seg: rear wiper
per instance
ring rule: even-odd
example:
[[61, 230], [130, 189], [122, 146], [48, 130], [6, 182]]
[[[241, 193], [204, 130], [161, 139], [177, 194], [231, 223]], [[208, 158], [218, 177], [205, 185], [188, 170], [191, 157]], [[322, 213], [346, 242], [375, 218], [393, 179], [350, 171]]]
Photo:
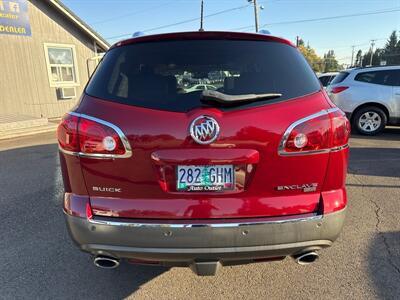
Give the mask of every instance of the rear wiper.
[[251, 94], [229, 95], [217, 91], [209, 90], [204, 90], [201, 95], [201, 101], [207, 102], [209, 101], [213, 101], [224, 104], [239, 104], [243, 102], [249, 102], [262, 100], [267, 99], [271, 99], [280, 97], [283, 95], [280, 93], [271, 93]]

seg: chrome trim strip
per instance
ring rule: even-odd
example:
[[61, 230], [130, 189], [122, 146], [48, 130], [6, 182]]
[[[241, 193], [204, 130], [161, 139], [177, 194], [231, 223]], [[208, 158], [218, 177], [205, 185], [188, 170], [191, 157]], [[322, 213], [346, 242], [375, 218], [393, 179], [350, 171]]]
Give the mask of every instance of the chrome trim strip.
[[338, 151], [348, 147], [348, 144], [339, 147], [319, 150], [314, 150], [299, 152], [286, 152], [284, 149], [285, 146], [289, 136], [292, 130], [297, 126], [312, 119], [325, 115], [326, 115], [332, 112], [339, 111], [339, 108], [335, 107], [329, 109], [323, 110], [303, 118], [298, 120], [290, 125], [286, 130], [283, 136], [279, 145], [278, 152], [279, 156], [299, 156], [304, 155], [315, 154], [328, 153], [332, 151]]
[[125, 154], [121, 155], [113, 154], [92, 154], [81, 152], [74, 152], [62, 149], [59, 145], [59, 150], [63, 153], [70, 155], [99, 159], [107, 159], [124, 158], [128, 158], [132, 156], [132, 149], [127, 138], [120, 128], [115, 125], [111, 123], [98, 118], [87, 115], [74, 112], [69, 112], [70, 115], [86, 119], [102, 124], [111, 128], [116, 131], [122, 142], [125, 148]]
[[334, 108], [330, 108], [325, 111], [328, 113], [335, 112], [341, 110], [337, 107], [332, 107]]
[[346, 145], [339, 146], [331, 149], [331, 152], [335, 152], [348, 148], [349, 146], [348, 144], [344, 144]]
[[79, 152], [69, 151], [64, 149], [63, 150], [59, 144], [58, 147], [59, 151], [66, 154], [75, 156], [79, 156]]
[[278, 153], [281, 156], [298, 156], [314, 154], [328, 153], [331, 152], [331, 149], [324, 149], [320, 150], [314, 150], [298, 152], [288, 152], [282, 151]]
[[203, 227], [212, 228], [234, 228], [246, 226], [253, 226], [257, 225], [261, 226], [271, 224], [280, 224], [301, 222], [314, 221], [322, 220], [323, 216], [321, 215], [312, 215], [314, 216], [295, 218], [283, 218], [275, 220], [268, 220], [249, 222], [251, 221], [240, 223], [235, 222], [233, 223], [201, 223], [197, 224], [193, 223], [183, 223], [181, 224], [177, 223], [173, 224], [167, 223], [159, 223], [127, 222], [110, 220], [94, 219], [88, 219], [89, 223], [97, 225], [120, 226], [126, 227], [143, 228], [158, 228], [162, 229], [167, 228], [205, 228]]

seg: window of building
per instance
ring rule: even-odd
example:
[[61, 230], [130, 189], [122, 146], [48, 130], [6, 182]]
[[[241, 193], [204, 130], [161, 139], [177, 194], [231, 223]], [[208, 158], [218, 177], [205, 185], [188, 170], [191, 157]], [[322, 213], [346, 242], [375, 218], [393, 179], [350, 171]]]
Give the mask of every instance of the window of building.
[[71, 86], [75, 86], [79, 85], [79, 79], [77, 69], [77, 64], [76, 59], [75, 48], [73, 45], [47, 44], [44, 45], [50, 86], [55, 87]]

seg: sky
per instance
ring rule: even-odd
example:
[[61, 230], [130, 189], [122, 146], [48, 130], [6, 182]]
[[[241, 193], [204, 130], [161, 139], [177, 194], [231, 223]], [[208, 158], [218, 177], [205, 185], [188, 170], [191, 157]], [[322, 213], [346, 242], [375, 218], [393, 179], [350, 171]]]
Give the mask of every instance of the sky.
[[[400, 29], [400, 0], [258, 0], [258, 5], [263, 7], [259, 12], [259, 17], [262, 28], [268, 30], [274, 35], [286, 38], [294, 42], [298, 35], [322, 56], [330, 49], [334, 50], [339, 63], [350, 64], [352, 51], [352, 45], [356, 45], [356, 51], [360, 48], [364, 52], [368, 51], [372, 39], [376, 40], [375, 47], [383, 47], [392, 31]], [[200, 0], [62, 0], [62, 2], [112, 44], [121, 39], [130, 37], [134, 32], [142, 31], [146, 34], [199, 30]], [[246, 0], [204, 0], [204, 30], [254, 31], [254, 7]], [[320, 18], [324, 20], [309, 20]], [[359, 16], [356, 14], [369, 14]], [[171, 24], [177, 25], [165, 27]]]

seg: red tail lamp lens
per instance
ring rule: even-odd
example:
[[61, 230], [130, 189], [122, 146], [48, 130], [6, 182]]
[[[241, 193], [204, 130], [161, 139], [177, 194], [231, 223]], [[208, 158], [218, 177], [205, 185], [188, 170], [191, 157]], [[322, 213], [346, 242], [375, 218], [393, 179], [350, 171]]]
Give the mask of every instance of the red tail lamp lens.
[[334, 94], [340, 93], [341, 92], [349, 88], [350, 87], [344, 86], [335, 86], [337, 87], [333, 87], [331, 91]]
[[87, 219], [91, 219], [93, 218], [93, 214], [89, 201], [88, 203], [87, 201], [85, 210]]
[[101, 154], [116, 154], [121, 155], [125, 153], [125, 148], [117, 132], [112, 128], [107, 126], [88, 119], [81, 118], [79, 124], [79, 136], [80, 148], [81, 152], [86, 153], [92, 154], [96, 153]]
[[330, 113], [333, 131], [332, 147], [337, 147], [342, 146], [347, 144], [350, 136], [351, 128], [349, 120], [348, 120], [343, 112], [339, 110], [338, 110], [331, 113]]
[[79, 117], [67, 114], [62, 120], [57, 129], [57, 136], [60, 147], [65, 150], [73, 152], [79, 152], [79, 142], [78, 129], [78, 125]]
[[126, 153], [126, 149], [117, 131], [111, 126], [83, 117], [68, 114], [63, 119], [57, 129], [57, 135], [60, 147], [64, 150], [78, 153], [89, 154], [102, 154], [123, 155]]
[[329, 115], [323, 115], [310, 120], [309, 120], [298, 125], [292, 130], [287, 140], [285, 147], [285, 152], [296, 152], [313, 151], [330, 148], [331, 127]]
[[315, 152], [332, 149], [346, 145], [348, 142], [350, 134], [350, 124], [344, 113], [338, 109], [337, 109], [315, 117], [316, 118], [305, 118], [305, 120], [294, 127], [289, 134], [284, 147], [284, 152], [288, 153]]

